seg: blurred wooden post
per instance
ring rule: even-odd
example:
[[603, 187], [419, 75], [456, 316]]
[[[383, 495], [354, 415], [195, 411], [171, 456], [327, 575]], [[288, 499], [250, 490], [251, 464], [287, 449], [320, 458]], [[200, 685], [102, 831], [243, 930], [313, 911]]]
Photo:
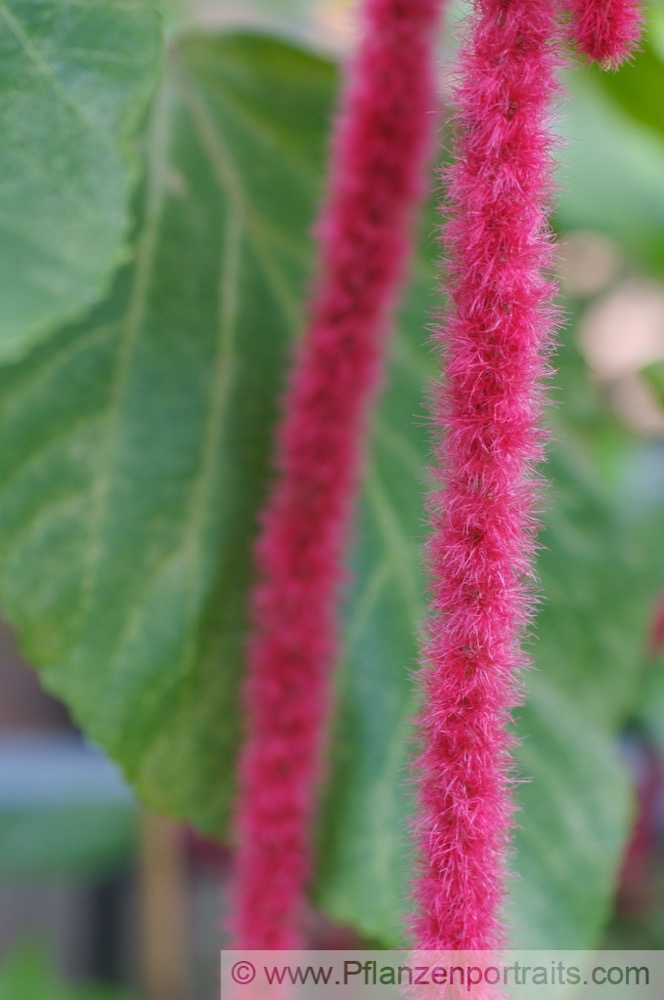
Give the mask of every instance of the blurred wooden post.
[[189, 960], [190, 951], [188, 936], [188, 893], [186, 864], [181, 829], [168, 820], [144, 813], [141, 820], [141, 838], [139, 864], [139, 956], [142, 989], [149, 1000], [188, 1000]]

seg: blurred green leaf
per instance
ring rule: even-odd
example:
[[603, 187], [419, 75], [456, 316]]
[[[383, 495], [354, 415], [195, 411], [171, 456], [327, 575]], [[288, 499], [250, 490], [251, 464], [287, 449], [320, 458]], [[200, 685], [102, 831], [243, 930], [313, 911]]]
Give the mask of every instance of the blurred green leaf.
[[647, 366], [641, 373], [647, 384], [653, 392], [660, 405], [664, 408], [664, 361]]
[[639, 123], [609, 96], [598, 80], [589, 74], [578, 72], [568, 75], [565, 82], [568, 93], [559, 127], [563, 140], [558, 155], [561, 165], [558, 177], [559, 188], [555, 216], [563, 229], [591, 229], [616, 239], [622, 250], [653, 270], [664, 271], [664, 142], [661, 135]]
[[159, 21], [151, 0], [87, 0], [83, 3], [66, 0], [1, 0], [0, 5], [0, 268], [0, 357], [15, 357], [50, 330], [87, 309], [107, 293], [112, 273], [128, 255], [129, 197], [138, 169], [132, 141], [158, 74], [162, 48]]
[[640, 708], [640, 719], [657, 747], [664, 761], [664, 659], [660, 659], [659, 663], [654, 666], [648, 676], [644, 686], [644, 695]]
[[[119, 277], [112, 297], [87, 321], [64, 331], [25, 361], [0, 371], [0, 543], [2, 604], [47, 685], [66, 700], [90, 735], [120, 761], [146, 801], [218, 835], [227, 816], [239, 722], [237, 691], [245, 631], [245, 605], [256, 514], [265, 493], [270, 436], [290, 341], [301, 325], [301, 302], [313, 261], [308, 233], [318, 195], [335, 78], [331, 64], [266, 38], [226, 37], [183, 40], [156, 99], [149, 128], [147, 182], [139, 204], [136, 262]], [[629, 796], [613, 739], [638, 683], [645, 608], [640, 580], [645, 558], [594, 482], [578, 441], [557, 446], [541, 568], [545, 591], [528, 706], [520, 715], [521, 812], [510, 904], [517, 945], [587, 947], [595, 943], [608, 909], [629, 817]], [[409, 883], [407, 763], [412, 739], [413, 681], [425, 594], [419, 560], [425, 522], [422, 499], [429, 448], [422, 393], [435, 367], [424, 341], [431, 308], [433, 240], [428, 234], [392, 347], [387, 387], [374, 421], [352, 567], [332, 764], [321, 827], [317, 898], [330, 914], [383, 941], [397, 941]], [[590, 220], [602, 214], [587, 203]]]
[[664, 84], [664, 63], [653, 45], [647, 42], [641, 47], [636, 58], [622, 66], [619, 73], [605, 72], [595, 67], [589, 72], [599, 83], [612, 100], [636, 120], [657, 130], [664, 135], [664, 108], [659, 98]]
[[0, 813], [0, 878], [7, 880], [30, 878], [64, 876], [73, 879], [82, 879], [114, 871], [126, 864], [131, 855], [136, 836], [136, 816], [128, 806], [95, 805], [70, 805], [14, 810], [8, 813]]
[[136, 1000], [135, 996], [115, 989], [91, 986], [81, 986], [65, 983], [61, 978], [52, 961], [42, 948], [35, 946], [27, 946], [4, 958], [0, 968], [0, 995], [3, 1000]]

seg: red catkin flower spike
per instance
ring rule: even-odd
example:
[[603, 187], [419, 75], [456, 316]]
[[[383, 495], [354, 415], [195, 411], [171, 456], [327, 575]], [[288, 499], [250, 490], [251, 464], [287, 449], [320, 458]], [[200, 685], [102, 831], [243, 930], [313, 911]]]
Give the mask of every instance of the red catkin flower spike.
[[571, 15], [571, 19], [569, 27], [572, 40], [591, 61], [595, 61], [606, 68], [615, 69], [630, 56], [638, 44], [641, 36], [644, 20], [640, 0], [569, 0], [568, 4]]
[[433, 337], [446, 356], [446, 374], [433, 393], [433, 418], [440, 433], [436, 441], [436, 481], [430, 499], [432, 530], [428, 553], [431, 583], [430, 618], [421, 674], [423, 705], [420, 716], [421, 751], [417, 762], [419, 871], [415, 888], [417, 911], [413, 922], [418, 949], [491, 950], [505, 941], [501, 918], [512, 813], [510, 711], [520, 700], [519, 674], [526, 661], [518, 645], [532, 608], [527, 586], [536, 544], [537, 463], [543, 454], [543, 432], [539, 430], [549, 349], [555, 320], [548, 215], [552, 185], [549, 121], [558, 61], [556, 5], [549, 0], [477, 0], [461, 55], [460, 76], [456, 91], [457, 160], [448, 173], [447, 223], [443, 235], [448, 264], [451, 306]]
[[343, 576], [343, 560], [361, 462], [367, 410], [381, 374], [385, 335], [411, 249], [414, 209], [423, 194], [435, 120], [435, 56], [441, 0], [363, 0], [363, 36], [352, 65], [334, 137], [328, 198], [317, 228], [320, 244], [320, 275], [310, 308], [311, 319], [294, 368], [277, 445], [277, 481], [263, 516], [257, 552], [258, 582], [252, 597], [254, 636], [250, 644], [246, 693], [248, 733], [241, 761], [236, 833], [238, 846], [233, 920], [235, 945], [246, 948], [292, 948], [301, 944], [301, 922], [306, 887], [312, 871], [311, 831], [329, 707], [331, 676], [338, 650], [336, 605]]

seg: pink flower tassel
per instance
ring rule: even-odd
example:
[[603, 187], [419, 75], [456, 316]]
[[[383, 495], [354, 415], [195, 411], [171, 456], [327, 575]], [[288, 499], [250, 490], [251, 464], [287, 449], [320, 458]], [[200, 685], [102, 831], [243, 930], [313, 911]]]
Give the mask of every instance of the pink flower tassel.
[[548, 117], [556, 86], [556, 5], [549, 0], [476, 0], [470, 35], [461, 52], [461, 76], [457, 91], [458, 160], [449, 172], [449, 219], [445, 233], [451, 302], [449, 318], [435, 332], [435, 342], [446, 351], [446, 375], [435, 391], [433, 416], [441, 433], [436, 445], [438, 484], [429, 500], [433, 531], [430, 543], [431, 613], [422, 673], [421, 752], [416, 766], [419, 785], [417, 912], [413, 921], [419, 949], [485, 950], [500, 946], [504, 939], [501, 915], [512, 812], [510, 711], [519, 701], [519, 674], [526, 660], [518, 645], [532, 608], [528, 588], [535, 546], [537, 483], [535, 465], [542, 456], [543, 433], [538, 429], [549, 347], [554, 323], [553, 284], [547, 275], [553, 256], [547, 221], [552, 182]]
[[616, 68], [629, 57], [639, 42], [643, 25], [643, 16], [640, 0], [570, 0], [568, 5], [571, 13], [570, 31], [572, 39], [589, 59], [597, 62], [606, 68]]
[[291, 381], [277, 447], [277, 482], [263, 517], [257, 555], [259, 579], [252, 599], [254, 634], [250, 645], [246, 694], [249, 733], [241, 760], [237, 826], [237, 868], [233, 920], [235, 945], [248, 948], [288, 948], [300, 945], [305, 891], [312, 872], [311, 830], [329, 707], [330, 678], [338, 651], [336, 604], [344, 574], [342, 566], [362, 454], [367, 408], [380, 378], [385, 334], [411, 248], [414, 210], [423, 190], [435, 119], [434, 57], [441, 0], [364, 0], [364, 36], [354, 62], [335, 137], [329, 197], [318, 227], [321, 246], [320, 276], [310, 309], [311, 318]]

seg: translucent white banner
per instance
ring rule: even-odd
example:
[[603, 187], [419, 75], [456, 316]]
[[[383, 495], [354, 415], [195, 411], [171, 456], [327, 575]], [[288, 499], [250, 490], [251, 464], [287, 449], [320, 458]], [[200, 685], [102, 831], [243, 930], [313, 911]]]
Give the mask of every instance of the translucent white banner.
[[221, 1000], [404, 1000], [560, 1000], [664, 1000], [664, 951], [596, 951], [411, 952], [405, 951], [349, 951], [223, 951], [221, 958]]

